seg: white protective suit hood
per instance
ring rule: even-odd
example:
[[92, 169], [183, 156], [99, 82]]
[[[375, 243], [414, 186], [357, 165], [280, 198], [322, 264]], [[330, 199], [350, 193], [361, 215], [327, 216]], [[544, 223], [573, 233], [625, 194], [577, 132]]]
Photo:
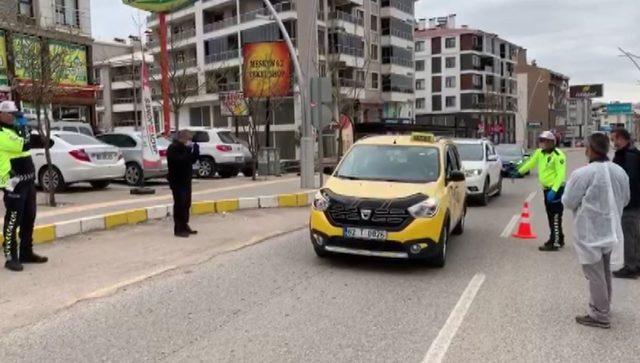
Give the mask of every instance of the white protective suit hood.
[[602, 254], [612, 252], [611, 264], [619, 265], [623, 263], [623, 236], [621, 222], [622, 211], [629, 201], [630, 196], [628, 176], [622, 168], [608, 161], [606, 162], [593, 162], [575, 171], [571, 176], [566, 186], [562, 201], [566, 208], [571, 210], [574, 214], [574, 221], [575, 247], [580, 264], [592, 264], [597, 262], [602, 258]]

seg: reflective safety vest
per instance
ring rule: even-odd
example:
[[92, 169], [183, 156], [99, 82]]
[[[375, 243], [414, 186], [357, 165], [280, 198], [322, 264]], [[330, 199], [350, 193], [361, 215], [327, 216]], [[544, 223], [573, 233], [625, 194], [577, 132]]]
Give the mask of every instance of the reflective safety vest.
[[30, 157], [30, 151], [24, 151], [25, 141], [17, 132], [14, 128], [6, 126], [0, 126], [0, 188], [5, 188], [8, 184], [12, 167], [11, 160], [26, 157]]
[[544, 189], [551, 189], [556, 192], [566, 183], [566, 157], [564, 153], [558, 149], [554, 149], [550, 152], [546, 152], [539, 148], [517, 171], [521, 174], [525, 174], [535, 167], [538, 167], [539, 180]]

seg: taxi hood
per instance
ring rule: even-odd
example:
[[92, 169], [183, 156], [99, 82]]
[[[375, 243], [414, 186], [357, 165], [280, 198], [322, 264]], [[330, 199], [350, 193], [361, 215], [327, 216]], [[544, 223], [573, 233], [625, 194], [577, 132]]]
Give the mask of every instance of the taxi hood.
[[429, 196], [436, 196], [438, 188], [438, 182], [434, 182], [421, 184], [379, 181], [357, 180], [339, 179], [341, 178], [331, 177], [327, 181], [324, 187], [339, 195], [359, 198], [378, 199], [390, 199], [407, 197], [419, 193], [425, 194]]

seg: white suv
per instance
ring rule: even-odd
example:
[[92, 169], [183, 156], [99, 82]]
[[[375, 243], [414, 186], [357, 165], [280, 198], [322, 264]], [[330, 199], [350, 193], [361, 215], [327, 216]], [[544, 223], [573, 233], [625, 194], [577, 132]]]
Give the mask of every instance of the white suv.
[[241, 171], [245, 172], [247, 164], [245, 146], [237, 142], [230, 130], [215, 128], [193, 127], [188, 127], [187, 130], [193, 132], [193, 142], [199, 143], [200, 151], [200, 158], [195, 166], [198, 177], [205, 178], [214, 176], [216, 172], [223, 178], [229, 178], [237, 175]]
[[491, 141], [483, 139], [462, 139], [455, 140], [462, 162], [462, 167], [466, 177], [467, 195], [471, 198], [476, 200], [482, 205], [487, 205], [491, 196], [497, 196], [501, 194], [502, 188], [502, 164]]

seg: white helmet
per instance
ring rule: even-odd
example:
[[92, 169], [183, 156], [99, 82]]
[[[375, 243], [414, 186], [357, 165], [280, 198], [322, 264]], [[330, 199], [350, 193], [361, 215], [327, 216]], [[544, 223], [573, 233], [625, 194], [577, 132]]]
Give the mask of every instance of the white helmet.
[[553, 132], [549, 131], [545, 131], [540, 134], [539, 139], [544, 140], [556, 141], [556, 137]]
[[4, 101], [0, 102], [0, 113], [15, 113], [19, 111], [15, 103], [15, 102], [6, 100], [8, 101]]

